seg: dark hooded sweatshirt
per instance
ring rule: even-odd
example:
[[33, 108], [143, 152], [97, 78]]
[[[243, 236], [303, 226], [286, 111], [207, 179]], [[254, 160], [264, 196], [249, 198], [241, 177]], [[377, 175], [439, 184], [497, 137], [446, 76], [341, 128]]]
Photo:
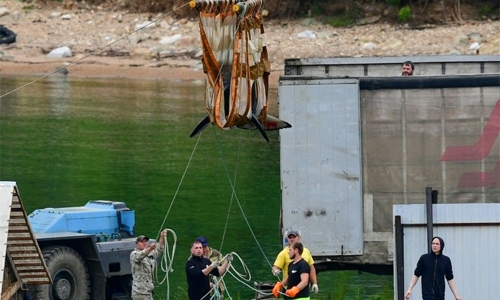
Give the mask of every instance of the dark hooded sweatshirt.
[[444, 242], [440, 237], [436, 237], [440, 240], [441, 245], [441, 249], [440, 253], [436, 255], [432, 251], [421, 256], [414, 271], [414, 275], [418, 277], [422, 277], [421, 281], [422, 287], [422, 296], [425, 298], [431, 298], [437, 300], [445, 300], [445, 282], [444, 277], [448, 281], [454, 279], [451, 261], [447, 256], [443, 255]]

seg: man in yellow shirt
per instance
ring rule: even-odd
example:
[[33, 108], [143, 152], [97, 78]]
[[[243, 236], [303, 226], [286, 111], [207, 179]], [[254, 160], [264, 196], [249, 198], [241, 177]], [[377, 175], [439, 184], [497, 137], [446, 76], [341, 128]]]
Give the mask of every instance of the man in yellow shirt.
[[[278, 276], [282, 271], [285, 277], [288, 272], [288, 265], [293, 261], [289, 256], [289, 246], [286, 246], [277, 256], [272, 268], [273, 275]], [[310, 266], [310, 274], [309, 278], [312, 285], [310, 290], [315, 294], [317, 294], [319, 290], [317, 282], [317, 278], [316, 271], [314, 265], [314, 261], [310, 252], [307, 248], [304, 247], [302, 257]], [[296, 242], [300, 242], [300, 236], [299, 232], [295, 230], [292, 230], [287, 233], [288, 245], [291, 245]]]

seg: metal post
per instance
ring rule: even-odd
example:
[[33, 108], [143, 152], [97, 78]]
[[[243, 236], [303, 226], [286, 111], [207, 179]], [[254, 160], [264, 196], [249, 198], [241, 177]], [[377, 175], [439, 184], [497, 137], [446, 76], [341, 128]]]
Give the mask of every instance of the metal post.
[[426, 187], [426, 208], [427, 228], [428, 248], [428, 252], [431, 252], [432, 250], [433, 227], [433, 221], [432, 200], [432, 188], [430, 187]]
[[395, 216], [395, 240], [396, 262], [397, 289], [397, 300], [404, 300], [404, 284], [405, 286], [404, 277], [404, 246], [403, 231], [403, 227], [401, 221], [401, 216], [397, 215], [399, 216]]
[[438, 200], [438, 192], [437, 190], [433, 190], [432, 193], [432, 204], [437, 204]]

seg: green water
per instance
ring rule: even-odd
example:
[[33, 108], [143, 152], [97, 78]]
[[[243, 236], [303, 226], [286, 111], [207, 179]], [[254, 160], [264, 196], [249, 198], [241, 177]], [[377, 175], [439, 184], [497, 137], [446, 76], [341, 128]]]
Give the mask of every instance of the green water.
[[[203, 87], [200, 83], [180, 81], [100, 80], [70, 80], [66, 77], [53, 76], [30, 85], [0, 99], [0, 181], [16, 181], [28, 214], [37, 208], [48, 207], [81, 206], [91, 199], [125, 201], [128, 207], [136, 211], [136, 233], [156, 237], [163, 223], [178, 236], [173, 270], [169, 277], [170, 299], [179, 299], [186, 288], [184, 269], [191, 242], [198, 236], [205, 235], [213, 247], [225, 252], [237, 252], [251, 271], [250, 283], [275, 281], [270, 271], [270, 265], [281, 248], [279, 223], [280, 205], [279, 132], [269, 132], [270, 143], [266, 142], [256, 131], [228, 130], [207, 127], [199, 137], [189, 138], [192, 129], [204, 115], [203, 100]], [[348, 294], [352, 298], [362, 290], [367, 297], [380, 292], [392, 284], [392, 277], [343, 272], [341, 278], [349, 277]], [[320, 295], [315, 299], [326, 299], [338, 292], [338, 271], [319, 274]], [[254, 292], [227, 275], [226, 283], [233, 298], [252, 299]], [[2, 95], [29, 82], [34, 78], [0, 78], [0, 91]], [[157, 286], [157, 299], [164, 299], [168, 285]], [[277, 97], [275, 89], [270, 95]], [[232, 198], [232, 185], [236, 193]]]

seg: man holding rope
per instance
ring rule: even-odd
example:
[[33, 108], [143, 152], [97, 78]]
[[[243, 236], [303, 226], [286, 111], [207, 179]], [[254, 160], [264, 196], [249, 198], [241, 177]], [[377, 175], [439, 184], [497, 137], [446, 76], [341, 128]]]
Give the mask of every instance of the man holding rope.
[[185, 268], [188, 286], [188, 294], [189, 300], [193, 300], [210, 299], [210, 291], [211, 293], [209, 275], [213, 275], [219, 277], [225, 274], [232, 259], [232, 254], [228, 254], [222, 264], [218, 261], [211, 262], [209, 259], [203, 256], [203, 246], [201, 242], [195, 239], [191, 247], [191, 257], [186, 264]]
[[132, 291], [132, 300], [153, 300], [154, 291], [153, 272], [156, 266], [157, 259], [164, 248], [167, 232], [166, 228], [161, 232], [159, 244], [159, 249], [157, 249], [157, 244], [153, 243], [148, 246], [149, 237], [142, 235], [138, 236], [136, 240], [136, 249], [131, 252], [130, 259], [133, 280]]

